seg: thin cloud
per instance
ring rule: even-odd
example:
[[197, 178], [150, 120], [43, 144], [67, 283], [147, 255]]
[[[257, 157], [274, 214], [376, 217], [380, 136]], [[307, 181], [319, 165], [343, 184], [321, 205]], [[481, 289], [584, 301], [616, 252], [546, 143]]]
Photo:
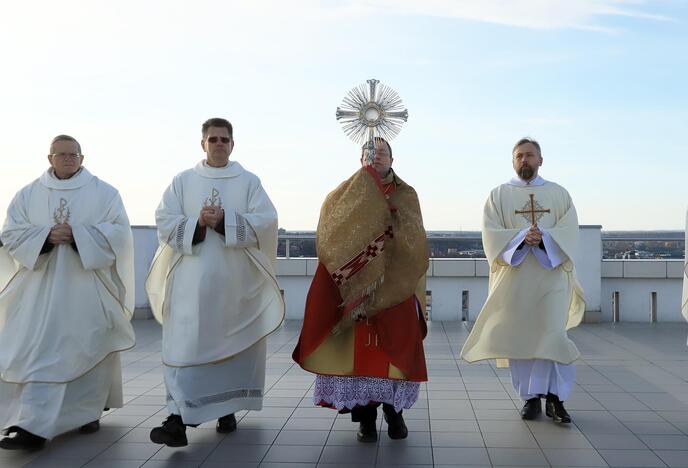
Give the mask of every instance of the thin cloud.
[[626, 0], [451, 0], [348, 0], [337, 4], [334, 8], [351, 13], [355, 12], [359, 13], [413, 15], [461, 19], [534, 29], [556, 29], [569, 28], [608, 32], [616, 29], [598, 23], [609, 17], [623, 17], [649, 21], [673, 21], [671, 17], [646, 11], [646, 2]]

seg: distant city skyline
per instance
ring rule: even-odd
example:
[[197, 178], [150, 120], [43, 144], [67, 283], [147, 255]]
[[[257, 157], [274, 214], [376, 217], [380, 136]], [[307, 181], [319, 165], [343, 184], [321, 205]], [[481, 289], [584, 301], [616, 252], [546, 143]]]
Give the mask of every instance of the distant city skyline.
[[688, 123], [688, 2], [681, 0], [512, 0], [409, 0], [181, 1], [121, 1], [110, 3], [69, 0], [54, 2], [44, 1], [4, 4], [0, 24], [3, 70], [0, 80], [2, 169], [0, 173], [0, 223], [13, 194], [45, 171], [49, 140], [63, 132], [79, 138], [86, 156], [84, 166], [120, 190], [133, 224], [153, 225], [155, 208], [173, 175], [201, 160], [200, 125], [207, 117], [224, 116], [235, 124], [236, 148], [231, 158], [258, 175], [279, 211], [281, 227], [290, 230], [315, 230], [324, 196], [358, 168], [359, 148], [345, 137], [333, 115], [347, 90], [374, 77], [397, 90], [409, 111], [409, 120], [393, 145], [397, 174], [417, 189], [427, 230], [479, 230], [484, 202], [492, 188], [512, 177], [510, 150], [515, 140], [527, 134], [541, 141], [545, 163], [540, 175], [564, 186], [572, 195], [581, 224], [601, 224], [604, 230], [683, 229], [688, 198], [688, 140], [684, 137]]
[[[602, 231], [601, 235], [603, 259], [678, 259], [683, 260], [685, 252], [684, 231]], [[480, 231], [427, 231], [427, 240], [430, 258], [485, 258]], [[316, 231], [286, 231], [280, 228], [277, 253], [278, 257], [316, 257]]]

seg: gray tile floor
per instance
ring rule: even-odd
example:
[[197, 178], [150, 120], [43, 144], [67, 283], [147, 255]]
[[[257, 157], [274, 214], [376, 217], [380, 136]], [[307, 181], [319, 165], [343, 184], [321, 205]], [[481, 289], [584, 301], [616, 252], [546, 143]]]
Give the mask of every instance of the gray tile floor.
[[357, 467], [544, 466], [567, 467], [688, 467], [688, 326], [684, 324], [586, 324], [570, 332], [584, 356], [578, 363], [576, 390], [567, 404], [575, 424], [559, 427], [546, 418], [524, 423], [518, 413], [521, 403], [511, 390], [509, 370], [496, 370], [492, 363], [470, 365], [456, 359], [468, 330], [458, 322], [432, 323], [425, 343], [430, 381], [422, 387], [422, 396], [413, 409], [404, 412], [410, 432], [407, 440], [395, 441], [388, 439], [383, 421], [379, 443], [366, 446], [355, 441], [355, 423], [331, 410], [313, 407], [311, 399], [313, 376], [301, 370], [290, 359], [300, 328], [300, 322], [288, 322], [270, 338], [266, 397], [264, 411], [239, 414], [239, 430], [227, 436], [215, 433], [213, 422], [188, 431], [190, 446], [178, 450], [149, 443], [148, 432], [166, 417], [160, 358], [160, 328], [154, 321], [135, 321], [138, 345], [123, 356], [126, 406], [104, 415], [100, 432], [92, 435], [66, 434], [53, 440], [43, 451], [33, 454], [0, 451], [0, 466], [93, 467], [231, 467], [236, 468]]

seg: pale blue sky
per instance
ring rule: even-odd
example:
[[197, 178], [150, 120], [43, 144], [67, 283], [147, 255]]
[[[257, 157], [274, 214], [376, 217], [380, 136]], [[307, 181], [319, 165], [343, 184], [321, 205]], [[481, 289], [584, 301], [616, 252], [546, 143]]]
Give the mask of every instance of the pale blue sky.
[[602, 224], [604, 229], [682, 229], [688, 194], [685, 178], [688, 174], [688, 1], [678, 0], [472, 0], [188, 1], [136, 1], [99, 2], [77, 1], [11, 3], [4, 6], [0, 22], [0, 110], [2, 169], [0, 173], [0, 221], [13, 194], [45, 170], [48, 144], [53, 135], [66, 132], [81, 140], [88, 168], [121, 191], [133, 224], [152, 224], [155, 207], [173, 175], [201, 160], [200, 123], [210, 116], [224, 116], [235, 124], [236, 149], [232, 157], [259, 176], [278, 209], [282, 228], [315, 229], [323, 197], [357, 168], [359, 150], [341, 131], [333, 113], [349, 89], [373, 76], [398, 91], [409, 110], [409, 121], [393, 144], [397, 173], [419, 191], [427, 230], [478, 230], [484, 201], [491, 188], [511, 178], [510, 151], [513, 142], [525, 134], [541, 140], [545, 164], [540, 174], [567, 187], [576, 203], [581, 224]]

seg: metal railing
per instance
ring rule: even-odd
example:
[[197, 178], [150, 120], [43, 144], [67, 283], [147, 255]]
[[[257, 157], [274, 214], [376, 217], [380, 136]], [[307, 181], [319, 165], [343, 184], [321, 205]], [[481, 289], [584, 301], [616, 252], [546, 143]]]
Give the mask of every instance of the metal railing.
[[[637, 236], [629, 235], [621, 235], [602, 233], [602, 241], [603, 259], [684, 259], [685, 244], [682, 232], [675, 231], [662, 235], [645, 235], [639, 232]], [[457, 234], [428, 231], [428, 250], [431, 258], [485, 258], [480, 233], [474, 231]], [[285, 258], [316, 258], [315, 232], [308, 232], [290, 233], [279, 234], [278, 257]]]

